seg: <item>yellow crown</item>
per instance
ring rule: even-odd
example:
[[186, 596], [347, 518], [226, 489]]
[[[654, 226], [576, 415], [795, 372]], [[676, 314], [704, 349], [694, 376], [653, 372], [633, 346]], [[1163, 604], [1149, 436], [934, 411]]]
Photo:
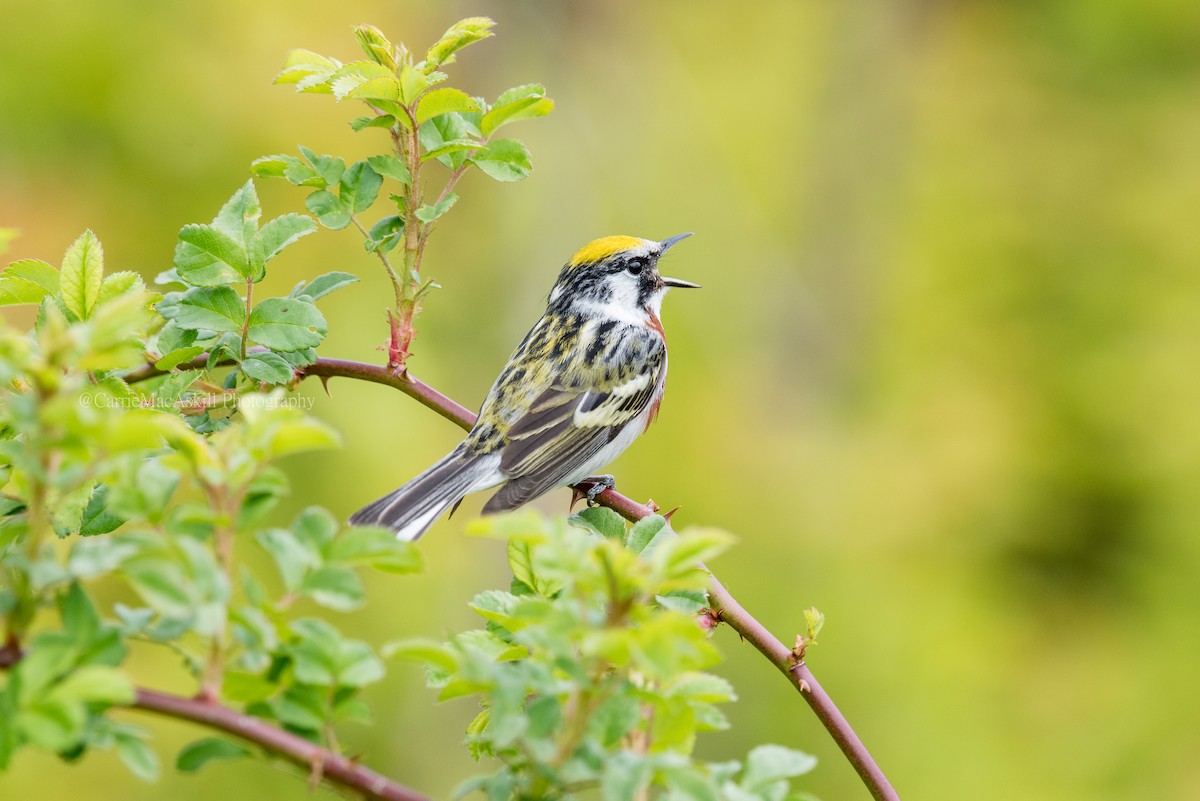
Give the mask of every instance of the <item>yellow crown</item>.
[[641, 247], [645, 244], [643, 240], [635, 237], [616, 235], [597, 239], [587, 244], [576, 253], [569, 262], [570, 266], [575, 267], [585, 264], [598, 262], [608, 258], [617, 253]]

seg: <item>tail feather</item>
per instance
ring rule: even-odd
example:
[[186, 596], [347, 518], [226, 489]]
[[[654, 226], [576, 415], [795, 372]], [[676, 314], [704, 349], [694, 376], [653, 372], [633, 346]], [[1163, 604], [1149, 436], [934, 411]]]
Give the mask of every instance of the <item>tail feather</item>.
[[424, 472], [393, 492], [363, 507], [349, 518], [352, 525], [374, 525], [391, 528], [401, 540], [416, 540], [448, 509], [453, 506], [482, 482], [485, 486], [489, 483], [485, 474], [495, 469], [478, 456], [456, 449]]

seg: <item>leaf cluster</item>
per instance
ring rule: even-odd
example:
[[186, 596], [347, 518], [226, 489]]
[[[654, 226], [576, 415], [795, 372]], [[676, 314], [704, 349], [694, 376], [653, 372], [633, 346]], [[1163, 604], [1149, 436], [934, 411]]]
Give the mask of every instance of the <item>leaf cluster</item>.
[[393, 643], [386, 651], [425, 663], [428, 683], [442, 699], [475, 698], [482, 709], [467, 728], [467, 744], [476, 759], [500, 763], [495, 773], [469, 780], [458, 789], [459, 796], [478, 790], [491, 798], [569, 798], [596, 788], [606, 801], [656, 797], [676, 799], [781, 801], [792, 797], [788, 780], [813, 768], [810, 756], [774, 745], [754, 749], [744, 762], [706, 763], [691, 756], [698, 733], [729, 727], [719, 705], [736, 699], [729, 681], [705, 670], [721, 660], [695, 614], [706, 605], [707, 574], [696, 565], [723, 552], [730, 537], [709, 528], [674, 534], [661, 516], [651, 516], [628, 528], [614, 512], [596, 507], [565, 521], [520, 514], [476, 524], [475, 533], [505, 538], [513, 580], [508, 591], [491, 590], [477, 595], [470, 605], [485, 624], [442, 643], [420, 640]]

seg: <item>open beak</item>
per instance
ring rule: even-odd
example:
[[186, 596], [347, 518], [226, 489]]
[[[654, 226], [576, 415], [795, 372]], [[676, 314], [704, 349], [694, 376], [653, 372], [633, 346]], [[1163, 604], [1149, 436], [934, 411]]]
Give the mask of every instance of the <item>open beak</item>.
[[[667, 277], [661, 277], [660, 279], [665, 286], [679, 288], [701, 288], [699, 284], [680, 279]], [[686, 232], [667, 238], [660, 243], [660, 256], [676, 244], [686, 238], [691, 236], [692, 232]]]

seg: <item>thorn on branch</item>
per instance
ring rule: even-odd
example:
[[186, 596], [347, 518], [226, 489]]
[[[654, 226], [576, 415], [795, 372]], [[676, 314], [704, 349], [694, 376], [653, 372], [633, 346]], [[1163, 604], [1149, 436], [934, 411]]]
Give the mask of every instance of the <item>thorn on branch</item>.
[[319, 788], [324, 776], [325, 751], [319, 751], [315, 753], [310, 762], [310, 771], [307, 782], [308, 790], [310, 794], [315, 792]]
[[673, 516], [675, 514], [682, 508], [678, 505], [662, 515], [665, 519], [669, 522]]

